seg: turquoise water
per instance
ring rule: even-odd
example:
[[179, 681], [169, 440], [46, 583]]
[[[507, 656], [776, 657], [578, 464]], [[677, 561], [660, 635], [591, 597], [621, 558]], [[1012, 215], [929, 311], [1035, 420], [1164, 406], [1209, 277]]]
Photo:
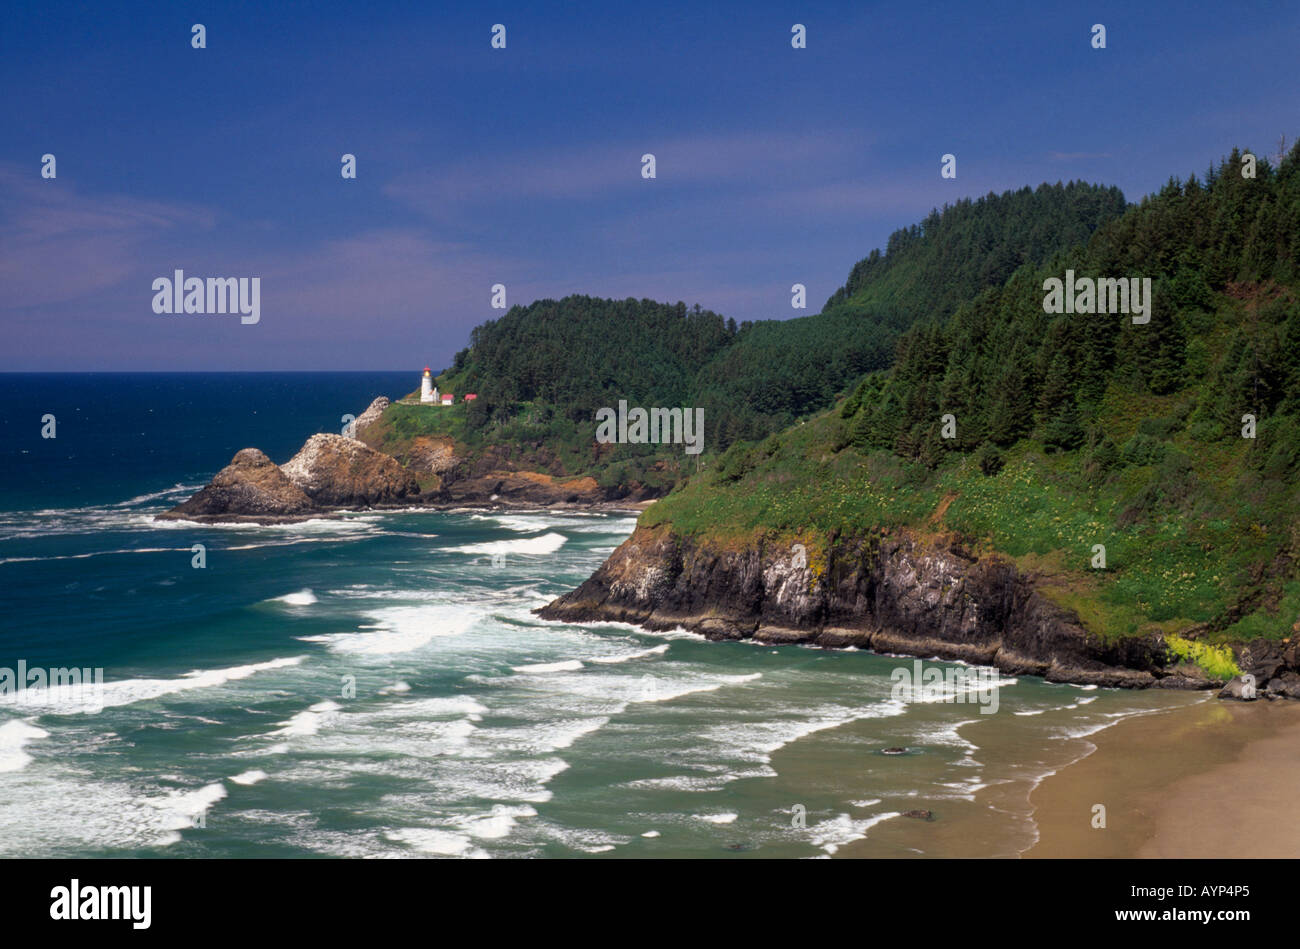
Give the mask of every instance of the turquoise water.
[[[171, 416], [173, 445], [154, 463], [120, 451], [120, 462], [87, 463], [75, 477], [53, 456], [7, 468], [8, 508], [0, 513], [1, 665], [102, 667], [106, 682], [94, 708], [58, 706], [47, 692], [0, 704], [0, 856], [706, 856], [947, 855], [977, 842], [983, 853], [1013, 853], [1033, 841], [1032, 819], [1019, 801], [1038, 778], [1086, 752], [1088, 735], [1122, 717], [1189, 700], [1183, 696], [1118, 692], [1001, 678], [997, 714], [954, 701], [913, 702], [894, 696], [890, 672], [912, 661], [857, 652], [705, 642], [681, 630], [658, 634], [610, 624], [577, 625], [542, 622], [530, 611], [584, 580], [635, 526], [630, 514], [394, 511], [268, 527], [158, 522], [154, 516], [190, 494], [239, 447], [260, 442], [235, 431], [256, 406], [272, 459], [283, 462], [302, 439], [379, 394], [401, 394], [404, 377], [335, 379], [358, 392], [278, 400], [294, 377], [169, 379], [189, 396], [192, 415]], [[158, 400], [157, 379], [100, 380], [123, 441]], [[25, 389], [10, 377], [12, 404], [81, 396], [36, 379]], [[914, 807], [934, 810], [933, 823], [894, 817]], [[960, 845], [933, 828], [968, 828]], [[194, 544], [206, 546], [206, 567], [192, 567]], [[59, 451], [96, 453], [70, 439]], [[202, 421], [222, 409], [231, 416], [216, 426]], [[11, 453], [48, 447], [10, 443]]]

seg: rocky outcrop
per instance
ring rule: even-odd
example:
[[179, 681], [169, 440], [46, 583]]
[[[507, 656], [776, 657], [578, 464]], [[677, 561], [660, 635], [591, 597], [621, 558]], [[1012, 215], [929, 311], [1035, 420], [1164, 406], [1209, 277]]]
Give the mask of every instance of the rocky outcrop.
[[[433, 500], [442, 506], [471, 506], [624, 508], [656, 499], [665, 493], [633, 480], [603, 486], [590, 476], [566, 476], [561, 459], [540, 443], [521, 446], [491, 446], [463, 457], [452, 457], [437, 470], [439, 481]], [[409, 463], [414, 467], [414, 457]]]
[[369, 507], [410, 503], [420, 492], [414, 477], [394, 459], [355, 440], [334, 434], [317, 434], [285, 465], [277, 467], [260, 449], [245, 448], [196, 495], [164, 514], [163, 518], [208, 521], [244, 521], [260, 523], [299, 520], [341, 508]]
[[922, 536], [905, 532], [862, 537], [834, 537], [816, 563], [802, 547], [759, 541], [736, 548], [677, 536], [667, 528], [639, 528], [586, 583], [537, 611], [543, 618], [573, 621], [614, 620], [660, 629], [682, 626], [712, 639], [750, 639], [767, 643], [802, 643], [830, 647], [857, 646], [884, 652], [988, 664], [1010, 674], [1032, 674], [1054, 681], [1124, 687], [1207, 688], [1220, 684], [1174, 663], [1159, 635], [1105, 639], [1087, 630], [1073, 613], [1054, 604], [1042, 591], [1038, 578], [1023, 573], [1003, 557], [973, 554], [951, 535]]
[[363, 413], [354, 420], [353, 433], [356, 437], [360, 438], [366, 428], [378, 420], [390, 403], [389, 399], [384, 396], [376, 397]]
[[477, 477], [446, 481], [438, 496], [438, 502], [456, 505], [499, 504], [509, 506], [561, 507], [574, 505], [588, 507], [604, 502], [604, 495], [594, 478], [586, 477], [560, 479], [544, 473], [519, 471], [493, 471]]
[[1255, 701], [1260, 696], [1253, 676], [1248, 679], [1239, 675], [1228, 681], [1218, 694], [1219, 699], [1231, 699], [1243, 701]]
[[1300, 699], [1300, 673], [1288, 670], [1282, 672], [1267, 683], [1266, 695], [1292, 699]]
[[393, 458], [354, 439], [334, 434], [322, 433], [311, 436], [297, 454], [282, 466], [283, 473], [320, 507], [364, 507], [393, 504], [415, 498], [420, 490], [415, 477]]
[[313, 500], [261, 451], [255, 448], [244, 448], [236, 454], [229, 465], [222, 469], [210, 483], [186, 501], [161, 516], [165, 518], [207, 521], [247, 520], [266, 523], [308, 515], [317, 509]]

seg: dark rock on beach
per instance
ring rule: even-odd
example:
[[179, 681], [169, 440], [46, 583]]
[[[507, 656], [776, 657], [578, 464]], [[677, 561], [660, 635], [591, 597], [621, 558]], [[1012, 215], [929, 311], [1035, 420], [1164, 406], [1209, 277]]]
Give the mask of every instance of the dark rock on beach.
[[1300, 675], [1292, 671], [1287, 671], [1269, 681], [1267, 688], [1271, 695], [1292, 699], [1300, 699]]
[[1231, 699], [1243, 701], [1253, 701], [1259, 698], [1259, 688], [1253, 681], [1249, 683], [1241, 677], [1235, 677], [1228, 682], [1218, 694], [1219, 699]]

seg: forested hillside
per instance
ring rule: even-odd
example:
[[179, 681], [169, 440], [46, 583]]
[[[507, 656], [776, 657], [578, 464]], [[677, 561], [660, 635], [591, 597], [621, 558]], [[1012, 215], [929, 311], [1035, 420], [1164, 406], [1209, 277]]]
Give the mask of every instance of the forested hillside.
[[714, 359], [697, 380], [698, 403], [720, 424], [714, 429], [723, 448], [736, 438], [756, 439], [830, 403], [856, 376], [891, 365], [899, 334], [910, 327], [943, 320], [982, 289], [1001, 286], [1021, 265], [1042, 263], [1056, 253], [1085, 243], [1098, 226], [1121, 215], [1127, 206], [1120, 190], [1074, 182], [988, 195], [978, 200], [964, 199], [891, 236], [883, 255], [878, 249], [852, 267], [845, 285], [831, 296], [820, 314], [800, 319], [760, 322]]
[[1120, 215], [1126, 206], [1119, 190], [1071, 182], [961, 201], [890, 237], [885, 253], [878, 250], [852, 268], [846, 286], [833, 295], [821, 315], [740, 324], [697, 306], [574, 296], [519, 306], [473, 330], [469, 346], [437, 380], [444, 391], [477, 393], [478, 399], [461, 412], [404, 422], [455, 436], [470, 446], [545, 444], [567, 474], [595, 473], [604, 480], [657, 478], [666, 488], [682, 471], [681, 449], [646, 445], [593, 446], [594, 413], [623, 399], [633, 406], [699, 406], [705, 410], [706, 453], [717, 453], [738, 439], [758, 439], [830, 404], [867, 371], [890, 365], [899, 334], [910, 326], [943, 319], [982, 288], [1000, 286], [1015, 269], [1084, 242], [1099, 225]]
[[[1236, 151], [1202, 178], [1177, 179], [1098, 230], [1084, 246], [1017, 269], [1004, 284], [972, 295], [941, 322], [918, 322], [900, 336], [894, 368], [869, 374], [837, 408], [756, 444], [736, 444], [709, 470], [647, 512], [641, 523], [740, 542], [762, 534], [798, 535], [823, 548], [836, 536], [895, 528], [957, 531], [981, 549], [1009, 555], [1095, 632], [1109, 636], [1151, 631], [1230, 640], [1290, 636], [1300, 613], [1296, 556], [1300, 542], [1300, 183], [1299, 145], [1275, 169], [1260, 158], [1254, 178], [1243, 176], [1243, 155]], [[1045, 313], [1045, 283], [1069, 269], [1081, 277], [1151, 278], [1153, 301], [1149, 324], [1134, 323], [1129, 314]]]

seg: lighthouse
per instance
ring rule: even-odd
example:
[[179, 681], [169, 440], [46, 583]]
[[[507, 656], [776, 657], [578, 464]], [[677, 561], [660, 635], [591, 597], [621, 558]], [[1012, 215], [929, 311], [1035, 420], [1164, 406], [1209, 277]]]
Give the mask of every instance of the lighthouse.
[[420, 399], [421, 403], [435, 404], [436, 405], [440, 404], [437, 387], [433, 385], [430, 368], [426, 366], [424, 369], [421, 384], [421, 392]]

